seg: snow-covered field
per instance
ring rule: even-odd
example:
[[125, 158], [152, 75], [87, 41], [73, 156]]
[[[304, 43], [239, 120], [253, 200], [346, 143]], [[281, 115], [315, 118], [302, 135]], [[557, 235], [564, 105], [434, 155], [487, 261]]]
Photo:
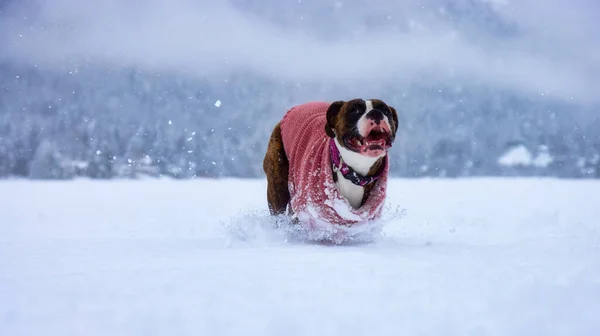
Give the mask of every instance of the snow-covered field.
[[403, 215], [387, 222], [382, 235], [371, 242], [339, 246], [297, 242], [268, 227], [263, 180], [181, 181], [159, 180], [98, 182], [88, 181], [58, 182], [0, 181], [0, 336], [25, 335], [469, 335], [600, 335], [600, 181], [579, 181], [540, 179], [399, 180], [391, 181], [389, 203], [405, 210]]

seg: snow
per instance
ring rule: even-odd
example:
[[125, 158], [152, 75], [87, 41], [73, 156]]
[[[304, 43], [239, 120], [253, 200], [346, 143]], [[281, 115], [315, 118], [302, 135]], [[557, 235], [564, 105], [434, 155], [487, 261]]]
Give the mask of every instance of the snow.
[[600, 181], [539, 179], [391, 180], [389, 188], [389, 207], [400, 207], [404, 212], [389, 211], [383, 232], [371, 242], [339, 246], [304, 242], [290, 238], [285, 231], [272, 228], [276, 221], [267, 215], [265, 200], [266, 181], [226, 179], [185, 181], [174, 180], [37, 182], [13, 180], [0, 182], [0, 335], [443, 335], [600, 335]]
[[220, 100], [217, 100], [214, 105], [215, 105], [215, 107], [219, 108], [221, 105], [222, 104]]
[[540, 151], [536, 157], [533, 161], [533, 165], [539, 168], [546, 168], [553, 162], [553, 158], [549, 152], [548, 147], [544, 146], [540, 146]]
[[527, 148], [527, 147], [521, 144], [510, 148], [497, 160], [500, 165], [512, 167], [517, 166], [530, 166], [532, 165], [538, 168], [547, 168], [554, 160], [547, 146], [540, 146], [537, 154], [534, 158], [531, 152]]
[[505, 166], [527, 166], [531, 165], [533, 160], [532, 155], [528, 149], [523, 145], [519, 145], [511, 148], [504, 153], [498, 160], [498, 164]]
[[[343, 199], [336, 198], [334, 199], [329, 199], [325, 201], [326, 205], [334, 209], [339, 215], [341, 217], [345, 219], [355, 221], [359, 221], [363, 220], [363, 218], [351, 210], [349, 203], [343, 201]], [[368, 216], [368, 213], [365, 215]]]

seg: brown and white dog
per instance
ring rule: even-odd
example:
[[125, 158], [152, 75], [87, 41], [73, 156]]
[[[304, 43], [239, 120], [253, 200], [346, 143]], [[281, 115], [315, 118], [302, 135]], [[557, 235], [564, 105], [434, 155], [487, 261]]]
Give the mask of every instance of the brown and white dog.
[[[267, 197], [269, 209], [272, 215], [293, 214], [300, 201], [293, 198], [307, 194], [306, 190], [300, 193], [299, 184], [305, 184], [304, 188], [321, 189], [326, 188], [319, 178], [327, 178], [332, 181], [338, 194], [346, 200], [352, 210], [360, 210], [369, 200], [371, 192], [382, 174], [387, 175], [388, 150], [393, 144], [398, 126], [398, 116], [395, 109], [378, 99], [355, 99], [348, 101], [338, 101], [331, 103], [310, 103], [297, 106], [289, 110], [273, 130], [263, 162], [263, 168], [267, 178]], [[327, 203], [326, 198], [314, 196], [306, 198], [303, 202]], [[333, 193], [317, 190], [328, 197]], [[385, 197], [385, 186], [383, 186], [383, 197]]]

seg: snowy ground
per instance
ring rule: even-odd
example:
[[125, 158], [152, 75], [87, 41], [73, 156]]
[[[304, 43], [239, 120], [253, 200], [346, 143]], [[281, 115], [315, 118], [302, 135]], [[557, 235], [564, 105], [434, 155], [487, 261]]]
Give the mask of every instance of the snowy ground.
[[406, 214], [387, 223], [382, 236], [369, 243], [335, 246], [287, 241], [282, 233], [268, 228], [264, 197], [264, 180], [183, 181], [46, 182], [0, 181], [0, 335], [456, 335], [600, 335], [600, 181], [571, 181], [524, 179], [476, 179], [472, 180], [392, 180], [389, 203], [405, 208]]

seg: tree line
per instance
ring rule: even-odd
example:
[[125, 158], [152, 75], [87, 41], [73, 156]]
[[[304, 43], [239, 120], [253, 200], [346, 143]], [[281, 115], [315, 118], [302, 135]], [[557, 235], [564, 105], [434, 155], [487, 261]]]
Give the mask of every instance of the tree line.
[[[77, 177], [103, 178], [136, 178], [144, 175], [180, 178], [209, 177], [262, 177], [262, 156], [272, 128], [290, 106], [312, 100], [335, 100], [362, 97], [361, 88], [315, 82], [293, 83], [248, 73], [212, 78], [200, 78], [174, 73], [158, 73], [125, 67], [108, 67], [94, 64], [68, 71], [2, 63], [0, 69], [0, 177], [21, 177], [39, 179], [67, 179]], [[400, 111], [400, 124], [397, 141], [392, 150], [391, 175], [405, 177], [440, 176], [449, 177], [472, 176], [554, 176], [578, 178], [600, 178], [600, 136], [598, 132], [598, 109], [550, 99], [525, 97], [516, 92], [502, 91], [459, 82], [435, 86], [374, 83], [370, 89]], [[544, 152], [552, 159], [544, 165], [520, 164], [508, 166], [499, 163], [499, 158], [517, 146], [525, 148], [534, 156]]]

